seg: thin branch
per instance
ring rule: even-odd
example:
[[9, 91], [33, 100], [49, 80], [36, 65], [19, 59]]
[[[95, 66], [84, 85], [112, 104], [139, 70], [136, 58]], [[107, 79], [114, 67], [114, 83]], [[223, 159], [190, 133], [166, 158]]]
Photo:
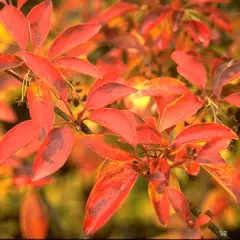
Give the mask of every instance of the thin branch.
[[[218, 227], [211, 221], [207, 224], [207, 226], [219, 239], [224, 240], [230, 239], [227, 234], [227, 231], [222, 230]], [[197, 217], [201, 214], [201, 211], [194, 206], [190, 201], [189, 203], [190, 209], [193, 215]]]

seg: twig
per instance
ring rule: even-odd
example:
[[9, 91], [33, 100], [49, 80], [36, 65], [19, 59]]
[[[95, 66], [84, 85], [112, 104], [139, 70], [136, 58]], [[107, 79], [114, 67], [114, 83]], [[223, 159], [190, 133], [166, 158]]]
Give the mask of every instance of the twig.
[[[219, 239], [224, 240], [230, 239], [227, 234], [227, 231], [222, 230], [218, 227], [211, 221], [207, 224], [207, 226]], [[190, 201], [189, 203], [190, 209], [193, 215], [197, 217], [201, 214], [201, 211], [194, 206]]]

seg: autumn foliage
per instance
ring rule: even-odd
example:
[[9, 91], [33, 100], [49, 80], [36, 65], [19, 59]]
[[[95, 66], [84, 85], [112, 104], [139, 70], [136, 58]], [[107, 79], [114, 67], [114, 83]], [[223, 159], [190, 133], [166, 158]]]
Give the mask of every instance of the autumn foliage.
[[[146, 181], [149, 200], [161, 225], [167, 229], [173, 215], [178, 215], [190, 233], [178, 234], [177, 238], [202, 238], [207, 227], [213, 232], [208, 235], [227, 239], [226, 233], [218, 228], [214, 223], [219, 214], [211, 207], [201, 212], [197, 211], [193, 198], [188, 198], [181, 183], [184, 175], [192, 179], [205, 177], [203, 171], [211, 176], [212, 183], [217, 189], [225, 189], [220, 198], [227, 202], [235, 201], [236, 207], [240, 202], [240, 180], [239, 167], [233, 165], [233, 156], [228, 149], [238, 144], [238, 122], [234, 115], [240, 106], [240, 92], [238, 79], [240, 75], [240, 64], [234, 51], [239, 49], [230, 16], [223, 10], [229, 2], [228, 0], [117, 1], [107, 6], [104, 0], [93, 1], [90, 9], [85, 7], [90, 1], [64, 1], [55, 9], [51, 0], [45, 0], [30, 4], [27, 0], [14, 2], [1, 0], [0, 24], [13, 43], [11, 47], [5, 46], [0, 55], [0, 71], [6, 83], [1, 85], [0, 106], [0, 120], [12, 124], [8, 131], [1, 127], [0, 140], [0, 167], [11, 172], [12, 188], [24, 189], [24, 196], [20, 208], [20, 227], [23, 238], [47, 238], [50, 225], [50, 221], [54, 221], [53, 211], [44, 195], [43, 189], [53, 183], [56, 175], [71, 157], [76, 158], [83, 164], [89, 163], [96, 170], [95, 181], [86, 203], [81, 236], [94, 234], [107, 223], [134, 187], [137, 181]], [[9, 85], [20, 94], [20, 99], [11, 99], [28, 110], [29, 118], [20, 121], [10, 104]], [[81, 17], [67, 22], [63, 15], [80, 8]], [[97, 168], [94, 160], [93, 153], [102, 160]], [[90, 153], [78, 157], [83, 148]], [[221, 44], [225, 46], [223, 50], [216, 46]], [[93, 178], [93, 171], [86, 169], [89, 173]], [[192, 189], [193, 193], [202, 189]], [[226, 47], [224, 42], [231, 41]], [[27, 159], [34, 153], [34, 158]], [[28, 10], [24, 6], [32, 6]], [[218, 200], [212, 200], [216, 205]]]

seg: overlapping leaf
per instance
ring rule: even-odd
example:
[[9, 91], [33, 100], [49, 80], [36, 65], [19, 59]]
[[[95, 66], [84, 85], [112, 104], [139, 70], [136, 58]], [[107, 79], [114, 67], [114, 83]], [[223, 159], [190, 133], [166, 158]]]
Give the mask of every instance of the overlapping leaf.
[[115, 160], [120, 161], [128, 161], [133, 160], [133, 157], [130, 156], [130, 154], [120, 149], [114, 147], [108, 144], [104, 141], [104, 135], [85, 135], [82, 139], [81, 137], [81, 142], [98, 154], [107, 159]]
[[93, 121], [106, 128], [122, 137], [122, 139], [126, 140], [126, 141], [135, 146], [137, 143], [137, 136], [135, 128], [132, 124], [131, 122], [122, 111], [116, 109], [106, 108], [102, 108], [90, 112], [89, 120]]
[[193, 56], [188, 54], [183, 51], [174, 51], [171, 55], [172, 60], [178, 64], [177, 71], [185, 78], [193, 84], [202, 89], [206, 88], [205, 87], [206, 81], [206, 71], [202, 64], [196, 60]]
[[229, 102], [227, 103], [229, 103], [234, 105], [238, 107], [240, 107], [240, 92], [236, 92], [238, 93], [234, 93], [230, 95], [229, 95], [222, 100]]
[[63, 57], [58, 59], [54, 62], [54, 63], [58, 68], [71, 71], [73, 72], [85, 74], [91, 76], [95, 78], [100, 78], [102, 77], [100, 73], [94, 65], [93, 65], [89, 62], [85, 60], [73, 57]]
[[78, 24], [80, 25], [75, 25], [65, 30], [55, 39], [50, 47], [48, 55], [48, 57], [52, 59], [53, 58], [57, 57], [70, 50], [87, 41], [99, 32], [101, 26], [96, 24]]
[[180, 145], [192, 142], [202, 141], [211, 140], [218, 137], [224, 139], [233, 139], [237, 140], [238, 138], [237, 134], [235, 133], [229, 128], [223, 125], [216, 123], [202, 123], [198, 124], [195, 124], [190, 126], [186, 128], [175, 137], [172, 143], [173, 146], [180, 146]]
[[15, 57], [11, 55], [0, 55], [0, 71], [4, 71], [5, 70], [14, 68], [18, 67], [21, 63], [22, 62]]
[[44, 138], [52, 128], [54, 121], [54, 110], [52, 97], [50, 91], [46, 85], [42, 82], [36, 83], [36, 82], [31, 84], [27, 91], [27, 96], [29, 108], [31, 119], [32, 119], [36, 129], [39, 133], [39, 141], [43, 141]]
[[20, 53], [15, 54], [24, 60], [24, 61], [31, 70], [38, 75], [43, 78], [47, 78], [48, 82], [56, 89], [63, 100], [67, 99], [68, 92], [65, 81], [64, 80], [61, 74], [53, 65], [50, 61], [45, 58], [35, 55], [32, 53], [27, 52], [23, 52], [21, 53]]

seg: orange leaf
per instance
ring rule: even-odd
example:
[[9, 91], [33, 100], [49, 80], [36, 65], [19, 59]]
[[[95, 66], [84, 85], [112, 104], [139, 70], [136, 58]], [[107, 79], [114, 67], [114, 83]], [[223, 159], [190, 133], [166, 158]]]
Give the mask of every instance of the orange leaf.
[[120, 16], [130, 11], [132, 11], [136, 9], [137, 7], [137, 5], [125, 2], [122, 2], [114, 4], [107, 9], [99, 16], [93, 17], [95, 18], [90, 19], [89, 23], [93, 24], [105, 24], [112, 19]]
[[181, 94], [189, 91], [187, 87], [182, 82], [177, 79], [168, 77], [160, 77], [151, 80], [145, 83], [145, 89], [143, 89], [139, 91], [139, 95], [144, 96], [161, 96], [163, 97], [171, 95]]
[[28, 42], [28, 26], [27, 21], [25, 17], [20, 10], [15, 7], [11, 5], [5, 5], [5, 6], [0, 12], [0, 20], [6, 28], [11, 34], [15, 40], [22, 50], [25, 50], [26, 47]]
[[38, 137], [37, 133], [35, 130], [33, 122], [31, 120], [27, 120], [18, 124], [8, 131], [3, 137], [0, 142], [0, 162], [1, 164], [7, 160], [10, 156], [33, 140]]
[[234, 105], [238, 107], [240, 107], [240, 92], [236, 92], [238, 93], [234, 93], [230, 95], [223, 99], [223, 100], [228, 102], [229, 103]]
[[198, 216], [196, 220], [195, 219], [194, 227], [197, 227], [198, 228], [203, 226], [207, 224], [208, 224], [211, 219], [208, 215], [204, 214], [200, 214], [202, 215]]
[[73, 130], [67, 126], [62, 128], [54, 128], [48, 133], [39, 149], [34, 161], [32, 173], [32, 180], [35, 181], [50, 175], [56, 171], [63, 166], [71, 152], [73, 146], [74, 140], [74, 135]]
[[113, 82], [111, 83], [107, 83], [99, 87], [94, 91], [89, 94], [86, 102], [85, 109], [90, 110], [94, 109], [101, 108], [116, 101], [118, 99], [133, 93], [137, 92], [137, 90], [125, 84], [115, 83], [117, 82]]
[[231, 0], [189, 0], [189, 3], [193, 4], [197, 4], [210, 3], [208, 2], [213, 3], [225, 3], [223, 2], [227, 3]]
[[174, 188], [167, 188], [167, 195], [170, 202], [173, 208], [177, 213], [184, 221], [188, 223], [191, 220], [190, 215], [190, 210], [188, 202], [186, 198], [182, 192]]
[[128, 161], [133, 160], [133, 157], [132, 157], [126, 152], [116, 148], [104, 142], [104, 135], [85, 135], [82, 139], [81, 137], [81, 142], [98, 154], [107, 159], [121, 161]]
[[200, 166], [198, 162], [194, 161], [187, 161], [189, 162], [185, 162], [183, 165], [184, 168], [187, 173], [192, 176], [197, 176], [199, 174], [200, 170]]
[[52, 0], [46, 0], [44, 1], [33, 8], [32, 9], [29, 13], [27, 17], [28, 21], [29, 21], [30, 33], [31, 40], [35, 48], [39, 48], [43, 43], [47, 37], [48, 34], [51, 26], [52, 5]]
[[164, 226], [167, 226], [169, 223], [170, 208], [168, 199], [166, 193], [166, 192], [159, 194], [155, 189], [155, 188], [151, 182], [149, 182], [148, 187], [148, 191], [149, 197], [151, 200], [153, 207], [155, 210], [159, 220]]
[[72, 26], [65, 30], [55, 39], [50, 47], [48, 55], [49, 58], [55, 58], [70, 50], [87, 41], [98, 33], [101, 27], [100, 25], [94, 24], [78, 24], [80, 25], [76, 25]]
[[137, 136], [135, 128], [131, 122], [126, 116], [123, 111], [121, 111], [117, 109], [106, 108], [102, 108], [90, 112], [89, 120], [93, 121], [106, 128], [122, 137], [125, 140], [131, 144], [135, 146], [137, 143]]
[[203, 103], [201, 99], [194, 95], [190, 93], [185, 93], [180, 97], [166, 106], [163, 112], [160, 123], [159, 129], [162, 131], [171, 127], [182, 121], [188, 120], [191, 116], [192, 116], [202, 107]]
[[195, 124], [190, 126], [186, 128], [175, 137], [172, 143], [172, 145], [177, 146], [179, 146], [183, 144], [194, 142], [205, 140], [211, 140], [214, 138], [230, 139], [234, 139], [237, 140], [238, 138], [237, 134], [235, 133], [229, 128], [223, 125], [216, 123], [201, 123], [199, 124]]
[[162, 144], [163, 140], [161, 134], [154, 128], [150, 126], [146, 125], [143, 125], [136, 128], [137, 132], [138, 144]]
[[59, 69], [65, 69], [71, 71], [84, 74], [91, 76], [95, 78], [100, 78], [102, 77], [100, 73], [94, 65], [93, 65], [89, 62], [85, 60], [73, 57], [64, 57], [57, 59], [54, 63]]
[[206, 81], [206, 71], [203, 65], [199, 62], [191, 55], [188, 54], [183, 51], [174, 51], [171, 55], [171, 59], [178, 64], [178, 66], [177, 71], [185, 78], [193, 84], [202, 89], [206, 88], [205, 87]]
[[22, 62], [13, 56], [11, 55], [0, 55], [0, 71], [3, 71], [9, 69], [18, 67], [21, 63]]
[[239, 174], [234, 168], [227, 164], [219, 165], [215, 165], [201, 164], [202, 167], [219, 183], [233, 198], [237, 203], [240, 203], [240, 176]]
[[46, 85], [42, 82], [37, 83], [35, 83], [37, 82], [31, 83], [27, 90], [27, 96], [29, 108], [31, 119], [32, 119], [36, 129], [38, 129], [39, 135], [39, 141], [43, 141], [44, 138], [52, 128], [54, 121], [54, 109], [52, 97], [50, 91]]
[[60, 72], [54, 67], [50, 61], [45, 58], [32, 54], [34, 53], [27, 52], [23, 52], [21, 53], [20, 53], [15, 54], [24, 60], [24, 61], [31, 70], [38, 75], [43, 78], [47, 78], [48, 82], [58, 91], [63, 100], [67, 99], [68, 92], [65, 81], [64, 80]]
[[186, 22], [185, 23], [185, 28], [189, 34], [194, 40], [197, 43], [202, 43], [204, 47], [208, 47], [210, 40], [211, 36], [211, 32], [209, 28], [205, 23], [198, 21], [188, 21]]
[[25, 238], [29, 239], [33, 239], [37, 238], [39, 239], [43, 239], [47, 237], [48, 228], [49, 226], [48, 225], [49, 221], [48, 220], [48, 216], [46, 211], [46, 207], [43, 202], [40, 198], [38, 194], [34, 190], [30, 189], [25, 196], [22, 203], [20, 214], [20, 224], [22, 233]]
[[29, 0], [17, 0], [17, 5], [18, 9], [19, 9]]
[[120, 205], [125, 199], [131, 190], [135, 183], [137, 179], [138, 175], [129, 165], [124, 164], [120, 164], [109, 169], [101, 174], [99, 176], [91, 192], [86, 205], [85, 212], [85, 216], [83, 222], [83, 233], [87, 235], [92, 235], [102, 227], [110, 218], [119, 207]]

